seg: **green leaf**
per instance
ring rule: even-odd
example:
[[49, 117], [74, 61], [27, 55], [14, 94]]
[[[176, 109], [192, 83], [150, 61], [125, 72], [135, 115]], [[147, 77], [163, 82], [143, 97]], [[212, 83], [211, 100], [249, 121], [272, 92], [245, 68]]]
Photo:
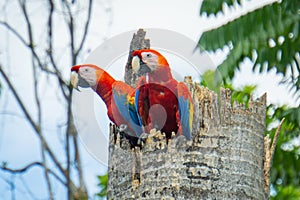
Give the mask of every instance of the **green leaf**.
[[[276, 67], [276, 72], [283, 75], [285, 82], [289, 83], [290, 90], [296, 89], [296, 95], [298, 90], [300, 99], [300, 67], [296, 57], [300, 51], [300, 39], [299, 35], [300, 29], [300, 17], [299, 13], [300, 5], [300, 1], [286, 0], [282, 0], [281, 3], [277, 2], [263, 7], [248, 13], [224, 25], [209, 31], [203, 33], [198, 43], [198, 47], [202, 50], [210, 51], [214, 52], [219, 49], [223, 49], [226, 45], [230, 47], [230, 51], [225, 60], [218, 67], [218, 80], [221, 74], [221, 79], [226, 82], [226, 79], [232, 79], [241, 62], [246, 58], [251, 59], [254, 63], [253, 69], [257, 69], [262, 72], [265, 66], [268, 71]], [[204, 1], [201, 10], [207, 10], [210, 12], [220, 10], [220, 1], [210, 2], [212, 1]], [[275, 41], [275, 46], [269, 46], [269, 39]], [[293, 78], [289, 79], [288, 71], [293, 71]], [[222, 1], [226, 3], [233, 4], [232, 1]], [[253, 52], [257, 54], [257, 58], [253, 57]], [[278, 42], [284, 37], [284, 42]], [[215, 3], [216, 9], [211, 8]], [[293, 67], [294, 64], [298, 67]]]
[[206, 14], [210, 15], [208, 14], [212, 14], [216, 15], [219, 12], [223, 12], [223, 5], [224, 3], [228, 5], [227, 6], [231, 7], [235, 4], [239, 5], [241, 4], [241, 0], [204, 0], [202, 3], [201, 9], [200, 10], [200, 14], [208, 13]]
[[210, 90], [214, 91], [218, 94], [219, 94], [220, 88], [221, 85], [216, 81], [215, 80], [215, 71], [211, 70], [207, 70], [206, 72], [202, 74], [201, 78], [201, 82], [200, 84], [209, 88]]
[[103, 197], [107, 196], [107, 191], [108, 179], [108, 175], [106, 172], [106, 174], [98, 176], [99, 183], [98, 185], [100, 188], [100, 192], [96, 194], [98, 195], [96, 196]]
[[251, 96], [256, 88], [256, 86], [251, 85], [247, 85], [240, 89], [236, 89], [230, 84], [216, 81], [215, 78], [218, 71], [207, 70], [201, 77], [202, 80], [200, 84], [207, 87], [211, 90], [215, 91], [218, 95], [220, 91], [220, 87], [229, 88], [231, 91], [232, 100], [231, 98], [232, 103], [235, 101], [242, 103], [246, 105], [246, 107], [248, 107], [248, 103], [251, 97]]

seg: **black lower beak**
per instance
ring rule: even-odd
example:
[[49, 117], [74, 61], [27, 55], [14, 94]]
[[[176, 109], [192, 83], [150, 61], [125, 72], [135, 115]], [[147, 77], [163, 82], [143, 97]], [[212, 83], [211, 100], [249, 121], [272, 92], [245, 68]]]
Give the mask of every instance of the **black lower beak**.
[[151, 72], [151, 70], [145, 63], [141, 63], [140, 68], [138, 72], [139, 77], [140, 76], [142, 76], [146, 75], [146, 74]]
[[79, 74], [78, 77], [78, 86], [83, 87], [81, 88], [86, 88], [90, 87], [89, 83], [83, 79]]

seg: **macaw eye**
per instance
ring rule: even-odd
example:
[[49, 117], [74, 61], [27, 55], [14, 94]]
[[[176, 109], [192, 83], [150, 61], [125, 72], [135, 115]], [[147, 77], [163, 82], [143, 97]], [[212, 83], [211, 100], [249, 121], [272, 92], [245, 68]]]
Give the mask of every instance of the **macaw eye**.
[[87, 72], [90, 70], [87, 68], [85, 68], [84, 71]]
[[146, 55], [147, 58], [151, 58], [153, 56], [150, 54], [151, 53], [147, 54]]

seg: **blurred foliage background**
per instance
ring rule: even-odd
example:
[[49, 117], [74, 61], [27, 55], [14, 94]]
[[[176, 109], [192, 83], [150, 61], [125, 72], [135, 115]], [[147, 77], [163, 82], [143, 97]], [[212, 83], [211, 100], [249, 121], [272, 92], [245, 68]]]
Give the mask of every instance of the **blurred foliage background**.
[[[218, 93], [220, 86], [232, 89], [234, 99], [240, 102], [247, 103], [256, 86], [247, 86], [238, 90], [232, 87], [232, 81], [236, 73], [240, 68], [240, 64], [247, 58], [251, 60], [253, 64], [252, 70], [258, 70], [261, 72], [276, 69], [276, 73], [282, 75], [282, 81], [298, 100], [300, 99], [300, 58], [299, 54], [300, 48], [300, 1], [296, 0], [282, 0], [264, 6], [237, 18], [221, 26], [203, 33], [198, 43], [198, 47], [203, 51], [207, 51], [214, 53], [218, 50], [229, 46], [229, 52], [226, 59], [219, 65], [216, 71], [210, 71], [205, 73], [202, 78], [202, 83]], [[272, 138], [281, 119], [285, 117], [278, 140], [273, 161], [271, 173], [271, 199], [300, 199], [300, 132], [300, 110], [299, 103], [297, 107], [289, 107], [285, 105], [274, 105], [272, 104], [267, 107], [266, 125], [267, 127], [266, 134], [270, 134]], [[204, 0], [200, 10], [200, 15], [215, 16], [218, 14], [224, 14], [225, 7], [232, 9], [239, 9], [241, 5], [241, 0]]]

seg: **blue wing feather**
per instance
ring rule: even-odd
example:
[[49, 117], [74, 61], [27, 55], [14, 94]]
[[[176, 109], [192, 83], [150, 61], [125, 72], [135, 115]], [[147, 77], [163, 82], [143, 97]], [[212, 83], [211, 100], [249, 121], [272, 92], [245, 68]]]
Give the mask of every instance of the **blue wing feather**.
[[137, 116], [138, 122], [141, 126], [142, 125], [142, 121], [140, 115], [138, 113], [138, 102], [140, 91], [141, 90], [137, 89], [135, 95], [135, 108]]
[[125, 92], [121, 93], [116, 90], [116, 87], [120, 86], [117, 84], [122, 84], [119, 82], [118, 81], [113, 87], [112, 93], [113, 91], [113, 97], [116, 104], [116, 106], [122, 116], [128, 123], [127, 125], [131, 127], [135, 132], [135, 134], [138, 138], [142, 132], [142, 130], [138, 115], [136, 109], [135, 105], [128, 100], [128, 93]]
[[189, 141], [191, 139], [192, 131], [193, 111], [193, 103], [188, 89], [184, 83], [180, 82], [178, 85], [177, 89], [178, 91], [178, 104], [180, 120], [182, 128], [182, 132], [186, 137]]

